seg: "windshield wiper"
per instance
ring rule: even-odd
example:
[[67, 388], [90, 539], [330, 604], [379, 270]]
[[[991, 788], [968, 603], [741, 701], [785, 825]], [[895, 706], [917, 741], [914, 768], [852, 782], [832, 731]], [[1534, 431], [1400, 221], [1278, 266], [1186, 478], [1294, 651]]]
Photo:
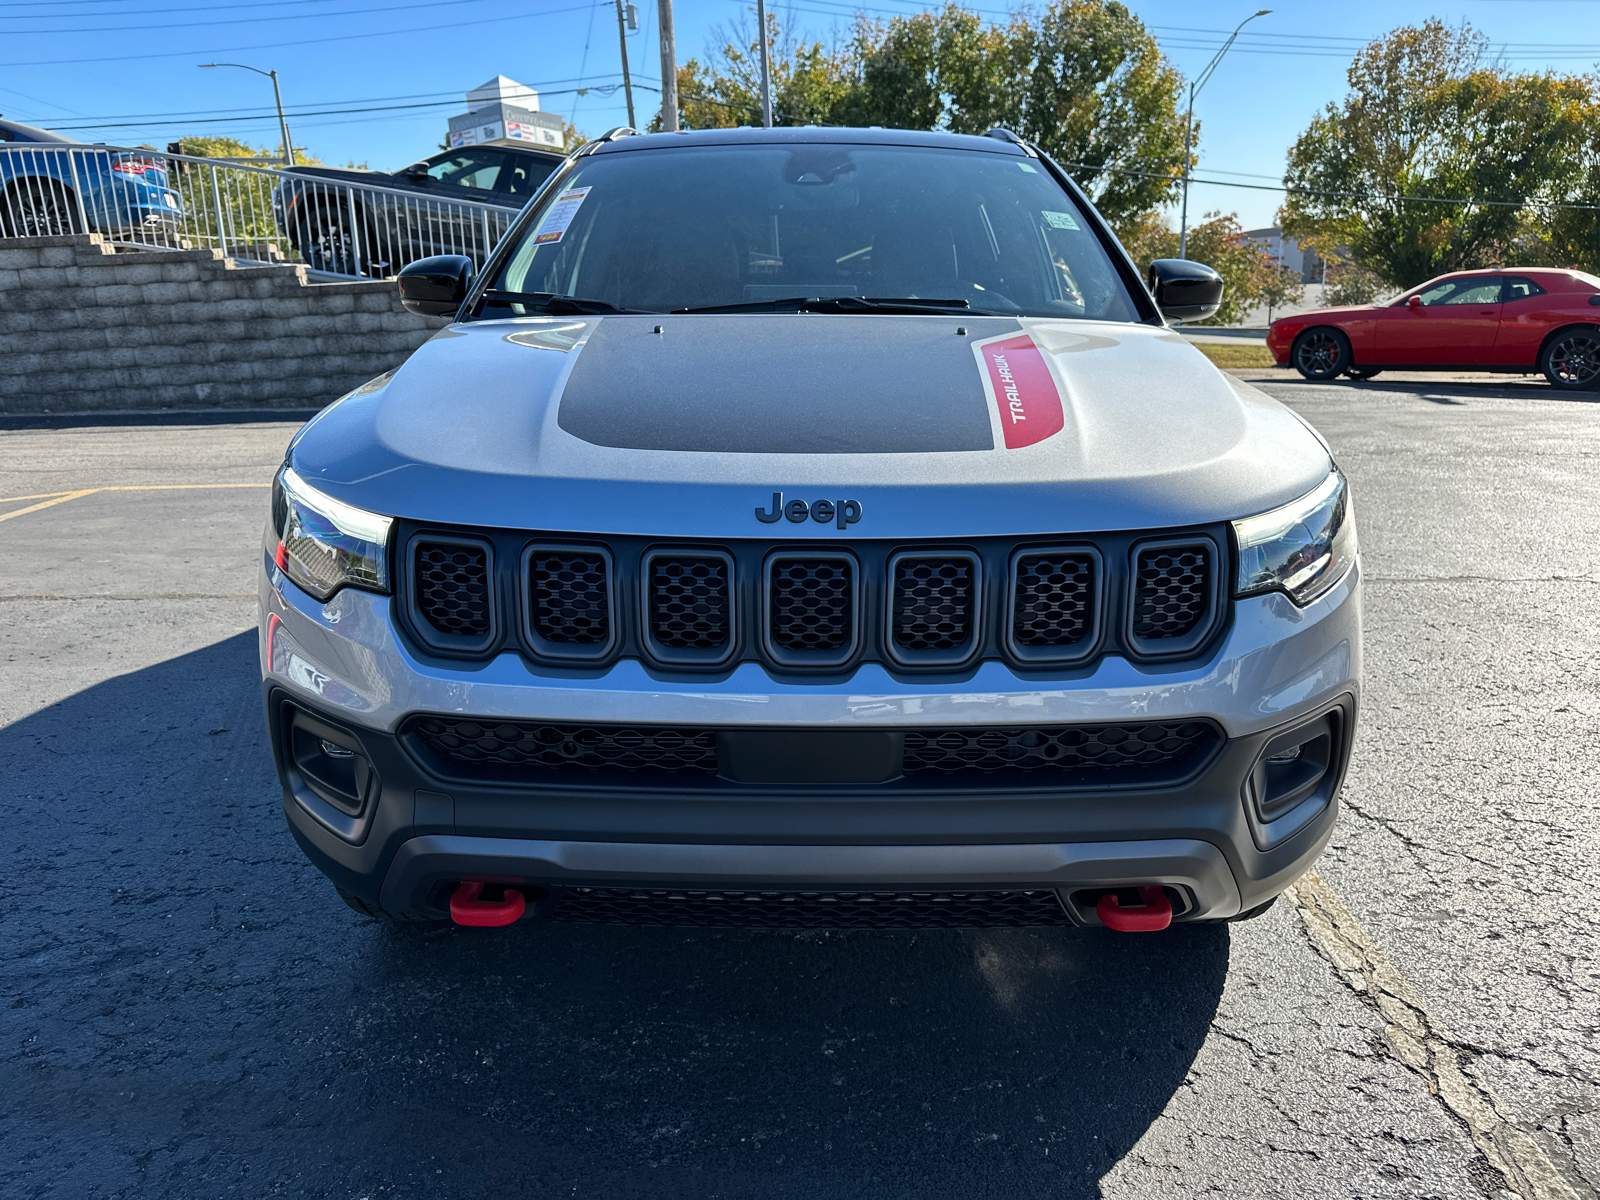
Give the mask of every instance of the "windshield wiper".
[[485, 303], [502, 304], [519, 304], [553, 315], [588, 315], [639, 312], [644, 310], [622, 308], [604, 301], [546, 292], [513, 292], [490, 289], [483, 293], [474, 307], [474, 311], [481, 309]]
[[754, 301], [737, 304], [684, 308], [671, 311], [681, 314], [767, 312], [920, 314], [925, 313], [975, 313], [966, 299], [902, 297], [806, 297], [802, 296], [766, 301]]

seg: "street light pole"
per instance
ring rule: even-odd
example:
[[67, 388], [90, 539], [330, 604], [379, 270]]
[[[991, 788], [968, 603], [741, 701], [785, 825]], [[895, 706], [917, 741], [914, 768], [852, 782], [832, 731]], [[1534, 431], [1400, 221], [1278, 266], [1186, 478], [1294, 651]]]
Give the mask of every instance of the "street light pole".
[[203, 68], [228, 67], [250, 70], [270, 78], [274, 89], [275, 102], [282, 140], [284, 165], [290, 166], [294, 164], [292, 144], [284, 112], [278, 78], [277, 70], [264, 71], [244, 64], [226, 63], [199, 64]]
[[1248, 17], [1238, 25], [1201, 73], [1190, 84], [1185, 128], [1179, 258], [1186, 259], [1187, 227], [1187, 203], [1191, 169], [1192, 118], [1195, 99], [1198, 93], [1209, 79], [1246, 24], [1259, 17], [1269, 15], [1272, 10], [1261, 10]]
[[769, 49], [767, 36], [765, 0], [757, 0], [757, 9], [759, 32], [759, 55], [761, 82], [762, 118], [764, 128], [772, 128], [773, 123]]

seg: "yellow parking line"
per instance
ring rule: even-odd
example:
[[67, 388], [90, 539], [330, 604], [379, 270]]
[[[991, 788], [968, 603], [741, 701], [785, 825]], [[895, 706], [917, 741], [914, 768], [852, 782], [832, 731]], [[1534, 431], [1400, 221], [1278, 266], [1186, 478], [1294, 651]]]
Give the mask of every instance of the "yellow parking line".
[[11, 512], [0, 514], [0, 522], [41, 510], [92, 494], [101, 489], [90, 488], [71, 492], [59, 495], [54, 498]]
[[270, 483], [208, 483], [204, 484], [139, 485], [111, 485], [68, 492], [45, 493], [32, 495], [0, 498], [0, 504], [33, 500], [40, 500], [60, 497], [71, 498], [97, 491], [136, 491], [187, 490], [221, 488], [227, 489], [271, 487]]

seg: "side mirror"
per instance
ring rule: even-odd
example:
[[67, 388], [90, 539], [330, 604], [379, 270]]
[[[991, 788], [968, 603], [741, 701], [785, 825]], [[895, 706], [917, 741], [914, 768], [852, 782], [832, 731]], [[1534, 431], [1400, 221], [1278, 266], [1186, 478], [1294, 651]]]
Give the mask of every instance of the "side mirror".
[[1202, 320], [1215, 314], [1221, 305], [1224, 293], [1224, 283], [1220, 274], [1207, 265], [1180, 259], [1157, 259], [1151, 263], [1147, 280], [1149, 288], [1163, 316], [1169, 320], [1186, 321]]
[[1407, 307], [1413, 310], [1418, 310], [1422, 308], [1423, 304], [1419, 295], [1413, 295], [1407, 299]]
[[443, 255], [416, 260], [398, 271], [397, 282], [403, 305], [408, 311], [425, 316], [453, 316], [460, 307], [466, 296], [474, 270], [472, 259], [459, 255]]
[[417, 163], [404, 169], [400, 174], [409, 181], [420, 182], [431, 179], [428, 173], [428, 166], [424, 163]]

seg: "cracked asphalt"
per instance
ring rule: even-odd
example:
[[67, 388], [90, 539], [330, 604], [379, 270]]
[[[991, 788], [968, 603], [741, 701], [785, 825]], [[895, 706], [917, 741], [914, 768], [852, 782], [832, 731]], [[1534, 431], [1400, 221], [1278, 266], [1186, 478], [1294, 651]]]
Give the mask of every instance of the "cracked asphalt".
[[1354, 482], [1366, 573], [1366, 704], [1340, 828], [1316, 872], [1260, 921], [1126, 938], [1099, 931], [767, 932], [541, 927], [505, 931], [397, 930], [356, 917], [300, 855], [284, 829], [262, 732], [254, 653], [254, 567], [270, 473], [296, 423], [281, 417], [47, 418], [0, 423], [0, 1037], [0, 1195], [23, 1197], [945, 1197], [1585, 1197], [1600, 1196], [1600, 958], [1590, 915], [1597, 868], [1596, 722], [1600, 722], [1600, 403], [1517, 383], [1449, 379], [1307, 386], [1264, 371], [1258, 382], [1321, 428]]

